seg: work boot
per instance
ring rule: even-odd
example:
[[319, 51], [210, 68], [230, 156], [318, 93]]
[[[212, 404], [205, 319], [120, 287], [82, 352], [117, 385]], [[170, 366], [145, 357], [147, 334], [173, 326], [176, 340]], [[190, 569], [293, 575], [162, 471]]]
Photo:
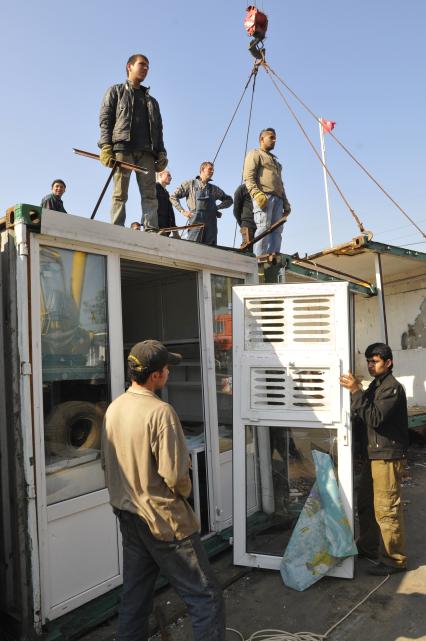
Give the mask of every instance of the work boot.
[[244, 226], [243, 225], [240, 229], [241, 234], [242, 238], [242, 242], [240, 247], [242, 248], [254, 238], [254, 230], [251, 228]]

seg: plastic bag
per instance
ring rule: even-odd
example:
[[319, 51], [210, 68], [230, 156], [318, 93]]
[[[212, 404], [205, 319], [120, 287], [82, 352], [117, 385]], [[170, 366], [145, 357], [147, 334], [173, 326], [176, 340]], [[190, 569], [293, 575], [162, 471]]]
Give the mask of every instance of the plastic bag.
[[351, 529], [343, 507], [330, 455], [314, 450], [312, 454], [316, 471], [316, 480], [301, 512], [283, 557], [280, 569], [283, 580], [286, 586], [302, 591], [317, 581], [344, 558], [358, 554]]

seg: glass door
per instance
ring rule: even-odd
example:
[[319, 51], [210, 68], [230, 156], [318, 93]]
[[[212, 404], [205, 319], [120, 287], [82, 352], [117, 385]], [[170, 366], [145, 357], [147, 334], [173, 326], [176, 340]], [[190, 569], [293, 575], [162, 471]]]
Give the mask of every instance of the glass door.
[[34, 343], [35, 382], [39, 380], [38, 427], [40, 442], [38, 457], [38, 502], [42, 547], [41, 553], [43, 582], [43, 618], [55, 618], [110, 589], [120, 582], [120, 557], [116, 520], [111, 510], [100, 458], [101, 433], [103, 417], [111, 397], [110, 384], [111, 361], [109, 343], [107, 256], [59, 247], [37, 245], [36, 256], [32, 258], [34, 290], [38, 295], [33, 301], [34, 337], [40, 336]]

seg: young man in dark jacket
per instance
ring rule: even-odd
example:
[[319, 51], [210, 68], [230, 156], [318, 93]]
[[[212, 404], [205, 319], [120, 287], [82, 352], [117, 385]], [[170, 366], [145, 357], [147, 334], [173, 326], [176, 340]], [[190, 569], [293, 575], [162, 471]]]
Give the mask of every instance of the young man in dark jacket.
[[[155, 173], [165, 169], [168, 161], [164, 145], [162, 120], [158, 103], [149, 93], [149, 89], [141, 84], [145, 79], [149, 70], [149, 61], [145, 55], [135, 54], [129, 58], [126, 67], [128, 77], [126, 83], [114, 85], [108, 89], [103, 99], [100, 111], [100, 160], [106, 167], [112, 167], [115, 159], [143, 166], [148, 170], [147, 174], [135, 172], [140, 192], [143, 215], [142, 221], [145, 231], [156, 231], [158, 227], [157, 204], [155, 181]], [[131, 171], [118, 168], [114, 175], [114, 188], [111, 211], [111, 219], [114, 224], [124, 225], [126, 216], [125, 206], [128, 196], [128, 189]]]
[[41, 202], [41, 207], [63, 213], [67, 213], [65, 209], [63, 204], [62, 197], [66, 190], [65, 182], [61, 179], [56, 179], [52, 182], [51, 189], [51, 193], [44, 197]]
[[360, 531], [358, 542], [359, 555], [372, 559], [379, 559], [379, 563], [370, 569], [369, 574], [386, 575], [406, 570], [407, 558], [405, 548], [404, 529], [401, 498], [401, 480], [404, 464], [404, 459], [408, 445], [408, 418], [405, 390], [392, 374], [393, 356], [389, 346], [382, 343], [375, 343], [367, 347], [365, 354], [369, 372], [374, 379], [366, 391], [362, 390], [361, 386], [353, 374], [349, 373], [340, 377], [340, 384], [351, 392], [351, 411], [354, 424], [364, 430], [367, 451], [358, 491], [358, 511]]

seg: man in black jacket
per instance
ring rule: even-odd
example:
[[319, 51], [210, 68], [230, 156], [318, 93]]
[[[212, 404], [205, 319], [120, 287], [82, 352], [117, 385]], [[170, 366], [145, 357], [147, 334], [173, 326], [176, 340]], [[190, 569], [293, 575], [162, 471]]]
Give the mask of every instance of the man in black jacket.
[[51, 189], [51, 193], [44, 197], [41, 202], [41, 207], [59, 212], [66, 213], [62, 199], [62, 195], [66, 192], [66, 187], [65, 182], [61, 179], [56, 179], [52, 182]]
[[256, 225], [254, 221], [253, 204], [252, 200], [245, 183], [242, 183], [236, 190], [234, 194], [234, 206], [233, 213], [239, 225], [242, 238], [241, 248], [255, 237]]
[[351, 392], [351, 412], [354, 424], [364, 429], [367, 450], [358, 491], [358, 512], [360, 531], [358, 541], [359, 555], [372, 559], [380, 558], [378, 563], [368, 573], [381, 576], [406, 570], [407, 558], [405, 550], [404, 529], [401, 499], [401, 480], [404, 464], [404, 459], [408, 445], [408, 418], [405, 390], [392, 374], [393, 356], [389, 346], [382, 343], [375, 343], [367, 347], [365, 354], [369, 372], [374, 379], [366, 391], [362, 390], [361, 386], [352, 373], [340, 376], [340, 384]]
[[[167, 165], [167, 157], [164, 145], [162, 120], [158, 103], [149, 93], [149, 88], [142, 85], [149, 71], [149, 61], [145, 55], [135, 54], [130, 57], [126, 65], [127, 79], [126, 83], [114, 85], [108, 89], [103, 99], [100, 111], [100, 160], [106, 167], [112, 167], [115, 159], [143, 166], [148, 170], [147, 174], [135, 172], [141, 196], [144, 231], [156, 231], [158, 227], [157, 204], [155, 181], [155, 172], [163, 171]], [[114, 224], [124, 225], [126, 215], [125, 206], [128, 196], [128, 189], [131, 171], [118, 168], [114, 175], [114, 188], [111, 211], [111, 219]]]
[[[160, 229], [168, 228], [176, 226], [175, 216], [173, 207], [170, 201], [170, 196], [166, 186], [170, 185], [172, 178], [170, 171], [166, 169], [161, 172], [157, 173], [156, 192], [158, 204], [158, 223]], [[178, 238], [180, 237], [177, 231], [173, 232], [174, 237]]]

